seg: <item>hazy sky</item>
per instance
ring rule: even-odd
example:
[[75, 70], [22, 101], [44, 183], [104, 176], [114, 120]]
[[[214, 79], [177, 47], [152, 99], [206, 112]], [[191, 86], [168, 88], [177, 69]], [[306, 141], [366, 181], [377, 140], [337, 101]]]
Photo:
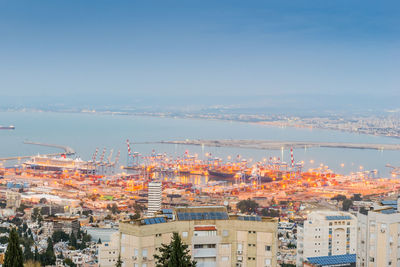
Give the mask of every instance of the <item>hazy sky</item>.
[[253, 95], [257, 98], [270, 95], [353, 94], [400, 96], [400, 1], [300, 0], [229, 1], [211, 0], [161, 1], [61, 0], [36, 1], [0, 0], [0, 96], [4, 99], [15, 99], [19, 97], [43, 96], [49, 99], [61, 96], [87, 101], [94, 95], [115, 100], [133, 101], [138, 98], [162, 97], [168, 95], [173, 98], [208, 97], [228, 95], [239, 98], [243, 95]]

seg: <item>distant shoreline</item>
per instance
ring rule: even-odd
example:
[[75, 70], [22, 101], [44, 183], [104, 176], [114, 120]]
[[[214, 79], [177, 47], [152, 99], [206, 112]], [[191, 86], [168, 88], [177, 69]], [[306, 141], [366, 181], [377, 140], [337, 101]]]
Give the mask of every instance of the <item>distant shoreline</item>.
[[166, 141], [161, 141], [157, 143], [166, 144], [193, 145], [201, 146], [214, 147], [233, 147], [251, 149], [275, 150], [295, 148], [313, 148], [317, 147], [330, 148], [358, 149], [385, 150], [400, 150], [400, 144], [377, 144], [355, 143], [333, 142], [312, 142], [290, 141], [282, 141], [260, 140], [203, 140], [198, 139], [194, 140], [188, 140]]
[[[368, 129], [356, 130], [352, 130], [344, 128], [339, 128], [331, 126], [322, 126], [319, 124], [306, 124], [301, 122], [301, 117], [297, 123], [280, 120], [243, 119], [237, 119], [237, 114], [201, 114], [203, 113], [194, 114], [190, 113], [186, 114], [167, 112], [148, 112], [110, 111], [112, 110], [104, 111], [100, 111], [88, 109], [74, 110], [50, 110], [28, 109], [23, 109], [19, 110], [2, 110], [1, 112], [24, 112], [47, 113], [76, 114], [101, 115], [122, 116], [134, 116], [162, 118], [191, 119], [232, 122], [252, 124], [283, 128], [292, 128], [315, 129], [348, 133], [372, 136], [377, 136], [395, 139], [400, 139], [400, 129], [394, 128], [398, 131], [398, 135], [378, 133], [378, 130], [382, 130], [384, 129], [375, 128], [375, 133]], [[263, 115], [245, 115], [251, 118], [255, 116], [261, 116]], [[327, 117], [316, 117], [315, 118], [324, 119]], [[272, 116], [278, 116], [277, 114]]]

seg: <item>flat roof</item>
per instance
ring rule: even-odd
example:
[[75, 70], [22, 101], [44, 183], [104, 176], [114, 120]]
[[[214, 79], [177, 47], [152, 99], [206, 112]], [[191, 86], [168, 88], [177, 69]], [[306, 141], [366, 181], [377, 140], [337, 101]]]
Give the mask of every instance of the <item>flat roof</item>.
[[325, 256], [317, 257], [311, 257], [307, 258], [307, 261], [312, 264], [320, 265], [324, 266], [329, 265], [335, 265], [346, 264], [355, 263], [356, 261], [356, 254], [346, 254], [344, 255]]
[[351, 216], [326, 216], [326, 219], [329, 220], [350, 220], [352, 219]]

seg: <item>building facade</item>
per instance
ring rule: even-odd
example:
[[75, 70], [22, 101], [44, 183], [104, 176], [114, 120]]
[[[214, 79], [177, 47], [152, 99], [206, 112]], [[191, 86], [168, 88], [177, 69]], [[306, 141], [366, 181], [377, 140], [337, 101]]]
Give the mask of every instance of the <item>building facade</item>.
[[277, 252], [277, 220], [273, 218], [249, 216], [228, 215], [226, 207], [191, 207], [189, 208], [175, 208], [173, 219], [161, 216], [143, 219], [120, 224], [120, 246], [121, 258], [125, 267], [151, 267], [155, 266], [154, 254], [156, 254], [161, 245], [170, 243], [173, 232], [179, 233], [184, 243], [188, 245], [192, 258], [197, 261], [197, 267], [233, 266], [238, 267], [254, 267], [258, 266], [267, 267], [277, 266], [276, 256]]
[[383, 205], [367, 212], [367, 214], [358, 213], [358, 235], [357, 258], [357, 266], [362, 267], [396, 266], [400, 266], [400, 214], [397, 210], [398, 204], [396, 201], [383, 201]]
[[157, 212], [161, 210], [162, 194], [162, 183], [160, 182], [151, 182], [149, 183], [148, 184], [148, 213], [150, 216]]
[[99, 266], [102, 267], [113, 267], [116, 265], [120, 251], [119, 252], [120, 243], [119, 239], [120, 235], [118, 232], [113, 233], [109, 242], [102, 242], [102, 244], [98, 244], [98, 258]]
[[7, 190], [6, 193], [6, 207], [15, 210], [20, 207], [21, 203], [21, 194], [17, 192], [9, 190]]
[[356, 253], [357, 239], [357, 218], [350, 213], [337, 211], [312, 211], [302, 225], [298, 225], [297, 236], [297, 253], [296, 266], [303, 266], [304, 261], [311, 257], [332, 256], [354, 254]]

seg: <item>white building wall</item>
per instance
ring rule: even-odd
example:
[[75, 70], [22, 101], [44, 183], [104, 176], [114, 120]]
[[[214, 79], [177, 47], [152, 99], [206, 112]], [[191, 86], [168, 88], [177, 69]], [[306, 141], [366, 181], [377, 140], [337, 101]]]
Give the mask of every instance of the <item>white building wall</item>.
[[[357, 218], [350, 213], [338, 211], [313, 211], [308, 216], [306, 221], [305, 219], [303, 226], [298, 226], [297, 237], [298, 235], [297, 258], [296, 262], [297, 266], [303, 266], [303, 261], [310, 257], [327, 256], [350, 254], [356, 254], [357, 238]], [[337, 219], [331, 219], [332, 216], [337, 216]]]

